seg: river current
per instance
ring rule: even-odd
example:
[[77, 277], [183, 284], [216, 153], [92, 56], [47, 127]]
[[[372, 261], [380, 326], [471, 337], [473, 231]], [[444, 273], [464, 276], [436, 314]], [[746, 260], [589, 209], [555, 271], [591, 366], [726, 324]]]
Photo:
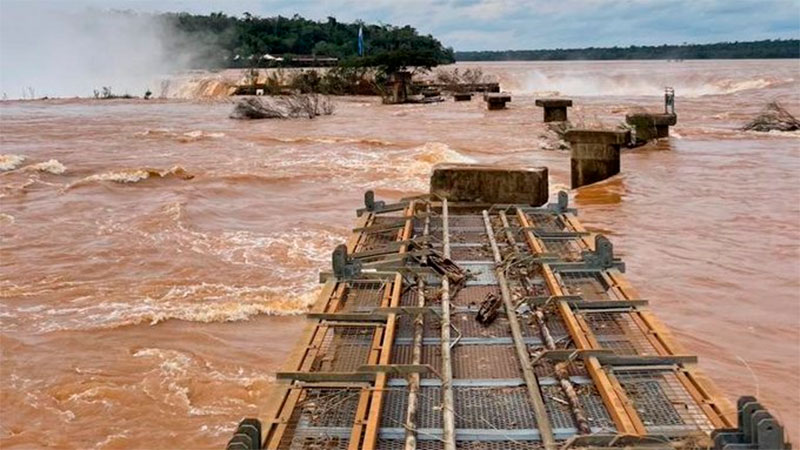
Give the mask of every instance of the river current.
[[318, 293], [317, 272], [327, 267], [332, 248], [346, 239], [367, 188], [388, 200], [426, 191], [430, 168], [438, 162], [473, 162], [549, 166], [551, 195], [569, 185], [569, 153], [552, 145], [534, 98], [557, 93], [575, 100], [569, 119], [580, 126], [617, 126], [630, 108], [663, 109], [663, 87], [676, 89], [678, 122], [668, 139], [623, 153], [621, 175], [569, 193], [586, 227], [608, 235], [627, 264], [628, 278], [687, 349], [700, 355], [700, 366], [732, 400], [743, 394], [755, 394], [783, 421], [795, 442], [800, 440], [800, 213], [800, 134], [743, 132], [739, 128], [774, 99], [796, 115], [800, 112], [800, 67], [796, 61], [464, 63], [465, 67], [480, 66], [514, 96], [507, 110], [489, 112], [477, 96], [471, 102], [389, 106], [372, 97], [336, 97], [336, 114], [311, 120], [239, 121], [229, 119], [232, 100], [191, 98], [191, 88], [182, 89], [182, 99], [0, 101], [0, 448], [222, 448], [240, 417], [265, 411], [273, 376], [296, 345], [305, 325], [301, 317]]

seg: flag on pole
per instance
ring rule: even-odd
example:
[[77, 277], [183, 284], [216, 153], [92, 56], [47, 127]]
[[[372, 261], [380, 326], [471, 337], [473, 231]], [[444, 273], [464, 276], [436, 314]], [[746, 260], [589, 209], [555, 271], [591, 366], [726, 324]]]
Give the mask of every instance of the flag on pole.
[[358, 54], [359, 56], [363, 56], [363, 26], [359, 26], [358, 37]]

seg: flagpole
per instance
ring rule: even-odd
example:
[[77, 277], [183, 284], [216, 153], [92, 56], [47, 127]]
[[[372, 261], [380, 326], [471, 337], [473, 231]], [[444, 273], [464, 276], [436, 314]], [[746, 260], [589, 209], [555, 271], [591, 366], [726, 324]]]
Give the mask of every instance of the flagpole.
[[363, 26], [361, 25], [359, 26], [358, 37], [358, 54], [359, 56], [363, 56]]

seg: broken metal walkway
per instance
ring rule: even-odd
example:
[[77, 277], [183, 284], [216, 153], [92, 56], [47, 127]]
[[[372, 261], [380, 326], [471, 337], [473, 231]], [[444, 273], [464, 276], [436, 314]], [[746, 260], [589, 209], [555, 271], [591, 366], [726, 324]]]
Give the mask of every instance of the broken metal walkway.
[[[614, 256], [610, 241], [585, 231], [562, 192], [557, 203], [542, 207], [456, 203], [422, 196], [392, 205], [376, 202], [369, 192], [351, 238], [334, 253], [333, 272], [320, 275], [325, 285], [318, 303], [308, 316], [315, 326], [294, 363], [278, 376], [282, 382], [274, 414], [258, 428], [258, 447], [270, 449], [532, 449], [601, 447], [628, 445], [709, 445], [711, 430], [735, 428], [737, 411], [696, 368], [697, 358], [684, 351], [648, 309], [648, 304], [623, 277], [624, 264]], [[503, 306], [486, 326], [475, 319], [485, 300], [493, 296]], [[460, 277], [447, 268], [448, 259], [467, 274]]]

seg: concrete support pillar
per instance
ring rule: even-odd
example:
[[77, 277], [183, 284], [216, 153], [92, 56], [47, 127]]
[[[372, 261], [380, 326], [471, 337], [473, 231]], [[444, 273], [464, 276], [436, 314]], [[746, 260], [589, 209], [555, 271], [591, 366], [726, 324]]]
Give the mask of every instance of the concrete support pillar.
[[554, 98], [545, 98], [535, 100], [535, 105], [544, 108], [544, 122], [563, 122], [567, 121], [567, 108], [572, 106], [572, 99]]
[[441, 95], [441, 91], [437, 89], [433, 88], [426, 88], [421, 91], [422, 96], [426, 98], [438, 97]]
[[411, 73], [406, 71], [399, 71], [393, 73], [390, 78], [391, 94], [390, 98], [384, 100], [385, 103], [397, 104], [406, 103], [408, 99], [408, 86], [411, 80]]
[[498, 110], [505, 109], [505, 104], [511, 101], [511, 95], [507, 93], [484, 93], [484, 100], [486, 101], [488, 110]]
[[630, 132], [614, 130], [597, 130], [573, 129], [566, 132], [564, 139], [571, 144], [571, 187], [576, 188], [606, 179], [620, 172], [620, 147], [630, 141]]
[[454, 93], [453, 95], [454, 101], [458, 102], [461, 101], [471, 101], [473, 93], [466, 92], [468, 93]]
[[669, 136], [669, 126], [674, 126], [677, 122], [677, 117], [675, 114], [653, 113], [631, 113], [626, 116], [626, 123], [630, 125], [634, 130], [637, 144], [643, 144], [648, 141], [661, 138], [665, 138]]

